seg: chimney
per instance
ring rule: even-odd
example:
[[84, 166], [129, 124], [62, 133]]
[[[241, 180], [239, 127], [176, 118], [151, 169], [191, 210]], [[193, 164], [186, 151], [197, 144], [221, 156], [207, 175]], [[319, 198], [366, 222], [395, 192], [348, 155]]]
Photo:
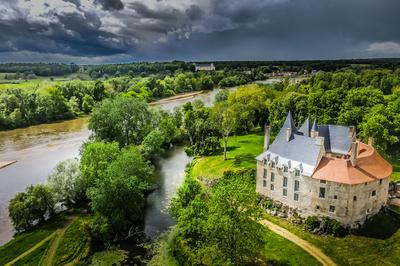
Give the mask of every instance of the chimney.
[[292, 134], [292, 128], [287, 128], [286, 131], [286, 141], [289, 142]]
[[352, 142], [351, 149], [351, 153], [350, 160], [353, 167], [355, 167], [357, 165], [357, 161], [358, 147], [359, 143], [357, 142]]
[[317, 131], [311, 130], [310, 134], [311, 138], [317, 138], [319, 136], [319, 132]]
[[374, 138], [373, 137], [369, 137], [368, 140], [368, 145], [373, 147], [374, 145]]
[[355, 126], [350, 126], [349, 129], [349, 137], [351, 137], [354, 142], [356, 138], [356, 130]]
[[265, 130], [264, 145], [264, 151], [265, 151], [269, 149], [270, 139], [270, 127], [269, 125], [265, 125]]
[[[324, 137], [322, 137], [316, 136], [315, 141], [316, 144], [320, 146], [324, 146]], [[318, 136], [318, 132], [316, 132], [317, 134]]]

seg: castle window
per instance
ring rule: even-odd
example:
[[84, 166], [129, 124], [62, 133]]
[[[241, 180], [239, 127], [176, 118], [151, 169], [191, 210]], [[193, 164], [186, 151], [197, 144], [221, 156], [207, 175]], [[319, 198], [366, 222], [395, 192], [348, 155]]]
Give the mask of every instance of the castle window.
[[320, 208], [320, 206], [318, 205], [316, 205], [316, 209], [319, 210]]
[[271, 162], [271, 168], [275, 168], [275, 162]]
[[264, 179], [263, 182], [263, 187], [266, 187], [267, 185], [267, 180]]
[[335, 206], [331, 205], [329, 207], [329, 212], [333, 212], [331, 213], [335, 212]]
[[376, 190], [373, 190], [371, 194], [372, 197], [376, 196]]
[[286, 174], [288, 171], [288, 166], [284, 166], [283, 169], [283, 170]]
[[357, 197], [355, 196], [353, 196], [353, 201], [357, 201]]
[[285, 196], [286, 198], [287, 194], [287, 189], [283, 189], [283, 196]]
[[336, 195], [334, 195], [334, 199], [337, 199], [339, 197]]
[[267, 161], [268, 163], [267, 159], [264, 159], [263, 161], [264, 165], [267, 165]]
[[271, 182], [274, 182], [275, 180], [275, 173], [271, 173]]
[[274, 184], [271, 184], [270, 187], [270, 188], [273, 192], [274, 188]]
[[298, 180], [295, 180], [294, 187], [294, 191], [299, 191], [300, 183]]
[[299, 194], [298, 193], [294, 193], [294, 200], [297, 201], [299, 200]]
[[288, 178], [287, 177], [283, 177], [283, 187], [287, 187], [288, 183]]
[[267, 177], [267, 172], [268, 174], [267, 169], [264, 169], [263, 176], [264, 179], [268, 178]]
[[320, 180], [321, 185], [322, 184], [326, 184], [326, 180]]
[[319, 192], [319, 198], [325, 198], [325, 193], [326, 189], [324, 187], [320, 187]]
[[382, 184], [382, 178], [379, 182], [379, 184]]
[[296, 178], [298, 176], [300, 176], [300, 170], [299, 169], [295, 169], [295, 174]]

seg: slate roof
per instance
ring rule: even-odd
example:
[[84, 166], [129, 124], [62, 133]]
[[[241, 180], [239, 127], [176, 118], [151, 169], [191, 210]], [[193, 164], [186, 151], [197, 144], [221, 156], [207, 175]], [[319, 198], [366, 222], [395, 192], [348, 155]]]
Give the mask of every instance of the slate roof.
[[[348, 154], [352, 140], [349, 134], [350, 127], [330, 125], [317, 125], [315, 119], [312, 126], [309, 117], [298, 130], [296, 127], [290, 110], [282, 127], [269, 149], [257, 157], [258, 160], [262, 160], [268, 155], [272, 158], [277, 157], [277, 161], [278, 165], [282, 163], [286, 164], [288, 161], [292, 161], [293, 165], [297, 164], [303, 168], [303, 174], [311, 176], [315, 170], [319, 162], [320, 154], [324, 151], [344, 154]], [[316, 139], [310, 137], [311, 130], [319, 131], [319, 136], [324, 137], [324, 148], [316, 143]], [[286, 140], [287, 128], [291, 128], [292, 132], [289, 141]]]
[[[354, 137], [350, 134], [350, 127], [335, 125], [319, 125], [314, 121], [312, 126], [308, 117], [299, 129], [296, 129], [291, 112], [289, 112], [281, 129], [269, 149], [260, 154], [256, 159], [260, 161], [267, 159], [267, 160], [274, 161], [277, 167], [288, 166], [291, 172], [295, 169], [300, 169], [303, 175], [312, 177], [318, 179], [347, 184], [358, 184], [388, 177], [392, 172], [392, 166], [387, 162], [377, 153], [373, 147], [363, 143], [359, 143], [359, 148], [357, 156], [357, 165], [353, 167], [348, 157], [351, 153], [350, 148]], [[324, 137], [324, 141], [323, 146], [316, 143], [317, 138], [310, 138], [311, 131], [317, 131], [319, 137]], [[324, 155], [324, 151], [348, 156], [344, 158], [337, 158]], [[291, 128], [291, 136], [287, 142], [287, 129]]]

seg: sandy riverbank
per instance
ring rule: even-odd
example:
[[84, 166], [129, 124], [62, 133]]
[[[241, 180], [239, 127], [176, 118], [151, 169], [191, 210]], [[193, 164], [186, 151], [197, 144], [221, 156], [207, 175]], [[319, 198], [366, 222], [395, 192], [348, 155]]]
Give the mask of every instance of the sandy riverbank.
[[14, 161], [0, 161], [0, 169], [4, 168], [17, 162], [17, 160], [12, 160]]
[[204, 93], [204, 91], [195, 91], [197, 92], [192, 92], [180, 94], [170, 97], [155, 101], [148, 104], [152, 106], [157, 105], [164, 104], [172, 102], [181, 100], [195, 97], [197, 95]]

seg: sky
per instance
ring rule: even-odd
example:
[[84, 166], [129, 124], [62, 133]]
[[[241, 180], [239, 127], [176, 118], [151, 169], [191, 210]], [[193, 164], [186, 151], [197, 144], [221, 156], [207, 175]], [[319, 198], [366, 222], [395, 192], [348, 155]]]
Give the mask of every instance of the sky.
[[197, 61], [237, 60], [290, 60], [395, 57], [400, 57], [400, 0], [187, 0], [148, 0], [144, 1], [128, 0], [0, 0], [0, 62], [58, 62], [84, 64], [119, 63], [138, 61], [169, 61], [174, 60]]

